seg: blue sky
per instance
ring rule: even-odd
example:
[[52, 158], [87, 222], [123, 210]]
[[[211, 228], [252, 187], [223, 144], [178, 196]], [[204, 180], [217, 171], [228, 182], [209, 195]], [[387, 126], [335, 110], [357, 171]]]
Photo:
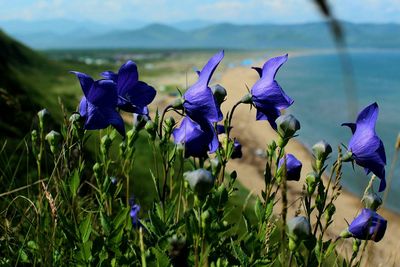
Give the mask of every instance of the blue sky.
[[[322, 20], [311, 0], [185, 0], [81, 0], [0, 0], [0, 20], [22, 19], [27, 20], [38, 20], [60, 18], [75, 20], [89, 20], [99, 22], [138, 21], [171, 23], [186, 20], [201, 20], [243, 23], [261, 23], [265, 22], [278, 23], [293, 23], [315, 21]], [[400, 23], [400, 0], [330, 0], [330, 4], [338, 18], [354, 22], [373, 22], [380, 23], [393, 22]]]

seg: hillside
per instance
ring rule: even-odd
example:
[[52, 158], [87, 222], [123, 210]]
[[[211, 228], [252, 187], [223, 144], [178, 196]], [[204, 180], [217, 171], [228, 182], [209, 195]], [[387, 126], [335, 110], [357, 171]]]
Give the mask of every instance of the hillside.
[[0, 30], [0, 112], [1, 116], [0, 123], [0, 137], [11, 137], [18, 138], [26, 134], [30, 128], [37, 111], [44, 107], [48, 108], [55, 115], [60, 115], [60, 110], [57, 104], [57, 96], [61, 96], [64, 102], [68, 104], [74, 91], [62, 93], [54, 88], [65, 86], [60, 80], [60, 75], [67, 76], [67, 69], [60, 64], [50, 61], [44, 56], [36, 52], [19, 42], [13, 39]]
[[[15, 30], [15, 36], [25, 43], [39, 49], [82, 48], [138, 48], [159, 49], [212, 48], [239, 49], [294, 48], [332, 48], [334, 44], [326, 23], [315, 23], [284, 25], [265, 24], [251, 25], [240, 25], [227, 23], [211, 24], [202, 21], [190, 23], [185, 27], [181, 24], [171, 25], [151, 24], [138, 29], [133, 24], [130, 30], [120, 28], [112, 29], [105, 27], [101, 33], [84, 24], [80, 27], [70, 28], [68, 32], [62, 32], [50, 31], [46, 26], [43, 31], [25, 32]], [[342, 26], [345, 32], [348, 46], [354, 48], [378, 48], [391, 49], [400, 47], [400, 24], [358, 24], [346, 22], [342, 22]], [[199, 27], [194, 27], [193, 23], [197, 23]], [[13, 33], [13, 28], [9, 28], [10, 33]]]

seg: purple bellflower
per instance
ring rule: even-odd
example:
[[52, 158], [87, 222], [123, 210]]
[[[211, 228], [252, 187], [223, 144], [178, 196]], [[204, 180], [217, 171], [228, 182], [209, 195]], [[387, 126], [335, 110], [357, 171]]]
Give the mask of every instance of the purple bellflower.
[[299, 181], [302, 167], [302, 164], [294, 155], [290, 154], [286, 154], [285, 158], [280, 159], [279, 163], [278, 164], [278, 169], [285, 164], [285, 159], [286, 161], [286, 174], [287, 172], [286, 179], [289, 181]]
[[376, 135], [375, 128], [379, 110], [377, 103], [373, 103], [361, 111], [358, 115], [356, 123], [344, 123], [341, 125], [347, 126], [352, 130], [353, 135], [348, 144], [348, 149], [351, 154], [351, 158], [360, 166], [364, 167], [367, 174], [371, 172], [381, 179], [379, 188], [379, 192], [383, 191], [386, 187], [385, 174], [386, 157], [383, 143], [380, 138]]
[[251, 89], [252, 101], [257, 110], [256, 119], [259, 120], [268, 120], [273, 129], [277, 128], [275, 121], [281, 114], [281, 110], [289, 107], [294, 101], [288, 96], [285, 93], [275, 79], [276, 74], [280, 67], [287, 61], [288, 55], [286, 55], [269, 59], [263, 66], [262, 68], [253, 68], [260, 74], [260, 79], [255, 83]]
[[232, 159], [238, 159], [242, 158], [242, 146], [238, 140], [236, 139], [234, 139], [233, 150], [231, 156]]
[[129, 214], [131, 218], [132, 222], [132, 224], [135, 228], [139, 226], [140, 226], [139, 216], [140, 206], [134, 202], [134, 197], [131, 197], [129, 201], [129, 202], [131, 209]]
[[352, 221], [347, 230], [352, 234], [352, 236], [358, 239], [365, 240], [372, 240], [376, 242], [380, 241], [383, 237], [385, 233], [387, 226], [387, 221], [381, 216], [374, 211], [370, 209], [364, 208], [360, 214]]
[[118, 99], [116, 84], [111, 80], [106, 80], [104, 79], [95, 81], [89, 76], [83, 73], [77, 72], [71, 72], [76, 75], [80, 82], [84, 95], [80, 102], [79, 111], [80, 114], [85, 120], [84, 128], [88, 130], [103, 129], [111, 125], [116, 128], [119, 133], [123, 136], [125, 136], [125, 132], [124, 123], [120, 114], [116, 111], [116, 107]]
[[224, 56], [224, 51], [220, 51], [210, 58], [208, 62], [198, 74], [199, 76], [197, 82], [188, 89], [183, 96], [184, 100], [183, 106], [187, 115], [193, 120], [203, 126], [204, 122], [217, 122], [223, 119], [223, 115], [215, 98], [211, 89], [208, 85], [213, 74], [216, 68]]
[[117, 74], [111, 71], [106, 71], [101, 74], [104, 78], [112, 80], [117, 84], [118, 100], [117, 107], [125, 111], [139, 114], [144, 115], [148, 112], [147, 107], [154, 99], [156, 94], [156, 90], [144, 82], [139, 81], [139, 77], [138, 73], [137, 66], [133, 61], [128, 61], [121, 66]]
[[207, 151], [212, 153], [216, 151], [219, 145], [218, 139], [211, 123], [205, 123], [201, 126], [190, 118], [186, 116], [182, 121], [179, 128], [174, 129], [173, 134], [175, 144], [184, 144], [185, 148], [185, 157], [193, 156], [194, 157], [207, 157]]

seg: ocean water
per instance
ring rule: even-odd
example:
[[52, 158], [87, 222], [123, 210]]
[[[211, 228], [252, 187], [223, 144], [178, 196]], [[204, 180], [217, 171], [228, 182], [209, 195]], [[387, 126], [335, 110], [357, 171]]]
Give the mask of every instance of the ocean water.
[[[328, 53], [289, 57], [289, 61], [280, 69], [277, 78], [282, 87], [295, 101], [289, 112], [295, 115], [301, 123], [301, 128], [298, 139], [309, 147], [321, 139], [328, 141], [337, 152], [337, 146], [342, 143], [347, 145], [352, 133], [349, 128], [339, 126], [344, 122], [354, 122], [359, 111], [366, 106], [374, 102], [378, 103], [380, 109], [376, 127], [376, 131], [383, 141], [386, 149], [387, 161], [386, 173], [388, 177], [394, 153], [394, 145], [400, 128], [400, 50], [398, 51], [374, 51], [350, 52], [349, 56], [353, 71], [352, 77], [356, 90], [357, 99], [350, 99], [346, 93], [344, 84], [347, 80], [344, 75], [350, 75], [349, 70], [344, 74], [340, 62], [339, 56], [334, 52]], [[349, 191], [361, 196], [369, 180], [362, 168], [357, 166], [353, 170], [350, 163], [346, 163], [343, 173], [342, 184]], [[384, 206], [400, 213], [400, 159], [396, 164], [385, 205]], [[352, 109], [357, 110], [356, 114], [350, 114], [349, 102]], [[378, 182], [374, 188], [378, 189]]]

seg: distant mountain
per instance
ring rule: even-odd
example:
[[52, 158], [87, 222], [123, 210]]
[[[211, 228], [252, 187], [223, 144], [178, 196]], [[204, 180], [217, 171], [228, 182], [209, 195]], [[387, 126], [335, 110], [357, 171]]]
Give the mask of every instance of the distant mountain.
[[[288, 25], [261, 24], [257, 25], [239, 25], [227, 23], [213, 24], [209, 25], [207, 21], [198, 21], [194, 20], [171, 25], [155, 24], [148, 25], [138, 29], [125, 30], [120, 28], [115, 30], [104, 27], [101, 33], [94, 32], [91, 27], [83, 27], [61, 33], [47, 32], [36, 33], [14, 34], [18, 39], [36, 48], [44, 49], [51, 48], [147, 48], [151, 49], [162, 48], [170, 49], [175, 48], [179, 49], [188, 48], [224, 48], [247, 49], [284, 48], [331, 48], [334, 44], [326, 23], [315, 23]], [[346, 34], [347, 43], [349, 47], [368, 48], [400, 48], [400, 24], [358, 24], [343, 22], [342, 25]], [[126, 22], [125, 27], [130, 25]]]

